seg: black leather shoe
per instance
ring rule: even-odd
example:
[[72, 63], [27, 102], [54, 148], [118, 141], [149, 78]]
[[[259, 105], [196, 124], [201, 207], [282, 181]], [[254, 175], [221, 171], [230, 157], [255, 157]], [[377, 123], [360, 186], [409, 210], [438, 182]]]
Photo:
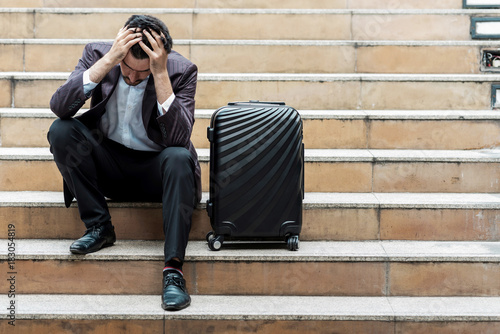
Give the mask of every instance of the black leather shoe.
[[164, 310], [173, 311], [180, 310], [185, 308], [190, 305], [191, 299], [189, 295], [185, 286], [185, 281], [181, 274], [174, 272], [169, 272], [164, 275], [163, 282], [162, 307]]
[[103, 224], [102, 225], [94, 226], [86, 230], [85, 234], [79, 239], [74, 242], [70, 247], [71, 253], [76, 254], [86, 254], [98, 251], [102, 248], [112, 246], [116, 239], [113, 225], [111, 223]]

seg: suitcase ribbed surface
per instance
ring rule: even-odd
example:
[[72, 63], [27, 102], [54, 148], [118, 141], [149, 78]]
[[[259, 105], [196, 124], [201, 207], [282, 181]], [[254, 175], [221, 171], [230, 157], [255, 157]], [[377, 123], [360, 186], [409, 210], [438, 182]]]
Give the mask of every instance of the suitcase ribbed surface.
[[[294, 108], [283, 107], [226, 107], [218, 111], [213, 119], [214, 136], [211, 149], [211, 197], [214, 210], [212, 220], [216, 233], [227, 234], [230, 229], [230, 236], [255, 237], [277, 237], [287, 233], [299, 233], [301, 224], [303, 188], [302, 181], [303, 171], [302, 124], [299, 114]], [[289, 224], [294, 231], [286, 229]]]

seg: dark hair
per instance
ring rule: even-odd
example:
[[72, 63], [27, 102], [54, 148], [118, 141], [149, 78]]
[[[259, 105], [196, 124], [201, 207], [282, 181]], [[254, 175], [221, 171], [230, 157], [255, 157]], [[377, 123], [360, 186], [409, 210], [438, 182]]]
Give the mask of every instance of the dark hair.
[[[152, 30], [161, 35], [161, 32], [166, 37], [162, 39], [164, 47], [169, 54], [172, 48], [173, 42], [168, 29], [166, 25], [162, 21], [155, 17], [148, 15], [132, 15], [127, 21], [124, 26], [130, 28], [140, 28], [141, 30], [145, 30], [151, 33], [151, 29]], [[133, 56], [138, 59], [145, 59], [149, 57], [144, 51], [138, 43], [133, 45], [130, 50]], [[142, 40], [148, 48], [152, 49], [151, 45], [145, 34], [142, 34]]]

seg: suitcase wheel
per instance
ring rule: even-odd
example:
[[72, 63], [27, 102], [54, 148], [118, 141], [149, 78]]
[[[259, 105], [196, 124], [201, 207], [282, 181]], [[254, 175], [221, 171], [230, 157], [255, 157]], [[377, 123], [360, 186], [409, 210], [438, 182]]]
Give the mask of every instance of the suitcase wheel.
[[206, 239], [208, 243], [209, 248], [213, 251], [217, 251], [221, 249], [224, 238], [222, 235], [214, 235], [216, 234], [212, 231], [211, 231], [206, 235]]
[[288, 237], [287, 238], [287, 245], [289, 250], [292, 251], [297, 251], [299, 248], [299, 236], [297, 235], [292, 235]]

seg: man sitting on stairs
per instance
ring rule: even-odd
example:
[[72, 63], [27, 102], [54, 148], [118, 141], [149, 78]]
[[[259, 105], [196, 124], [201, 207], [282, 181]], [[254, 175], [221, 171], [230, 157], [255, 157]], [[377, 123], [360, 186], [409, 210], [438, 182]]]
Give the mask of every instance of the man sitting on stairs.
[[[182, 271], [182, 266], [189, 235], [193, 210], [201, 198], [200, 168], [197, 155], [190, 138], [194, 121], [195, 97], [197, 81], [197, 66], [172, 49], [172, 39], [165, 24], [153, 16], [135, 15], [129, 18], [112, 43], [103, 42], [87, 44], [82, 56], [69, 78], [53, 95], [50, 104], [52, 110], [59, 118], [52, 125], [48, 134], [51, 152], [64, 181], [64, 195], [67, 208], [75, 197], [81, 218], [86, 227], [86, 233], [69, 247], [73, 254], [85, 254], [97, 251], [104, 247], [112, 246], [116, 237], [105, 197], [125, 201], [151, 201], [162, 202], [165, 264], [163, 279], [162, 307], [167, 310], [179, 310], [188, 306], [191, 300], [186, 289]], [[80, 115], [73, 117], [90, 97], [90, 109]]]

